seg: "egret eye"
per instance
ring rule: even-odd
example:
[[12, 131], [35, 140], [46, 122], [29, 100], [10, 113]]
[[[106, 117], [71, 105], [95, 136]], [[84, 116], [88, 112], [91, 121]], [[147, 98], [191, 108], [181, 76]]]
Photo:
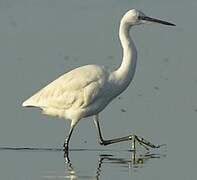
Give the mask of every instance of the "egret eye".
[[139, 15], [138, 18], [138, 20], [142, 20], [143, 18], [143, 16]]

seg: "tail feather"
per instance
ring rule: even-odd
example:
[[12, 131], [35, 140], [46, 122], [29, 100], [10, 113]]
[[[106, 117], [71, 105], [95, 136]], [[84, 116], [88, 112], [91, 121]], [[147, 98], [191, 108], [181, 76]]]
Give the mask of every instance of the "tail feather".
[[33, 103], [28, 99], [22, 103], [22, 106], [25, 107], [35, 107], [35, 104]]

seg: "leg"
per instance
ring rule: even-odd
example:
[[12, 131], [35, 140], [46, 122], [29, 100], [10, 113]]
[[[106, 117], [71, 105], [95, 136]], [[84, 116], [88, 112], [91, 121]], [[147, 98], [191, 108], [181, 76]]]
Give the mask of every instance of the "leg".
[[75, 122], [74, 124], [72, 120], [71, 123], [70, 128], [68, 136], [65, 137], [64, 145], [63, 145], [65, 153], [66, 152], [68, 152], [69, 144], [70, 139], [73, 131], [76, 124]]
[[147, 149], [148, 151], [148, 147], [155, 148], [159, 148], [160, 146], [161, 145], [157, 145], [157, 146], [142, 138], [135, 135], [131, 135], [122, 137], [109, 140], [104, 140], [102, 136], [99, 122], [99, 118], [98, 114], [94, 116], [94, 123], [97, 130], [97, 132], [99, 139], [99, 143], [102, 145], [107, 145], [111, 144], [125, 141], [129, 141], [132, 140], [132, 150], [136, 151], [136, 141], [138, 141], [140, 145], [141, 145]]
[[95, 115], [94, 118], [94, 123], [97, 130], [97, 132], [99, 139], [99, 143], [102, 145], [107, 145], [120, 142], [125, 141], [132, 140], [133, 138], [133, 136], [132, 135], [119, 138], [108, 140], [104, 140], [102, 136], [99, 122], [99, 118], [98, 115]]

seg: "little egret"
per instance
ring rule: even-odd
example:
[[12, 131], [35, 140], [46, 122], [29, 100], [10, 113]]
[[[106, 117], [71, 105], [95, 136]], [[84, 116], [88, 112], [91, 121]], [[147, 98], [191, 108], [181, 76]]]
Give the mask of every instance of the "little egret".
[[68, 136], [66, 136], [64, 144], [64, 150], [68, 153], [69, 143], [70, 139], [74, 128], [80, 119], [90, 116], [93, 116], [95, 126], [97, 130], [100, 145], [108, 145], [114, 143], [131, 140], [132, 142], [132, 147], [135, 151], [135, 142], [138, 141], [143, 146], [148, 149], [148, 147], [155, 148], [159, 148], [161, 145], [155, 145], [144, 139], [138, 136], [133, 135], [107, 140], [103, 139], [99, 123], [99, 114], [109, 103], [126, 89], [132, 80], [136, 69], [137, 51], [135, 46], [129, 34], [131, 27], [135, 25], [158, 23], [171, 26], [175, 26], [174, 24], [164, 21], [152, 18], [147, 16], [139, 10], [133, 9], [127, 12], [122, 18], [120, 23], [119, 34], [120, 41], [123, 49], [123, 58], [120, 67], [113, 71], [110, 71], [104, 67], [96, 65], [86, 65], [75, 69], [62, 75], [21, 104], [25, 107], [38, 107], [42, 109], [44, 114], [55, 116], [70, 120], [71, 122], [70, 128]]

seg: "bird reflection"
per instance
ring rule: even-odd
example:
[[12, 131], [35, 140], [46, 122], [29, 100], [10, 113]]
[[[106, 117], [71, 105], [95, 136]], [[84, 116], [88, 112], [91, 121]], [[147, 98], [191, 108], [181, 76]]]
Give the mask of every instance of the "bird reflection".
[[[43, 177], [48, 179], [55, 178], [60, 178], [73, 180], [78, 179], [94, 179], [99, 180], [101, 175], [105, 174], [106, 170], [108, 170], [108, 167], [115, 165], [117, 166], [119, 170], [121, 170], [125, 171], [129, 174], [137, 169], [142, 168], [149, 160], [153, 159], [157, 159], [167, 156], [164, 154], [142, 153], [137, 152], [139, 151], [117, 150], [112, 150], [92, 149], [72, 149], [70, 153], [79, 152], [80, 152], [80, 156], [84, 157], [83, 153], [88, 153], [88, 156], [84, 158], [91, 158], [90, 153], [94, 152], [94, 157], [96, 157], [96, 165], [94, 169], [92, 166], [87, 162], [89, 161], [84, 161], [84, 167], [87, 167], [91, 169], [90, 171], [84, 171], [80, 168], [75, 167], [71, 160], [70, 159], [69, 154], [64, 152], [64, 159], [66, 167], [65, 167], [63, 172], [51, 171], [41, 177]], [[33, 152], [60, 152], [64, 151], [60, 148], [48, 148], [28, 147], [0, 147], [0, 151], [20, 151], [24, 152], [28, 151]], [[124, 158], [120, 157], [124, 155]], [[79, 164], [75, 164], [76, 166]]]
[[139, 154], [135, 151], [131, 152], [131, 153], [129, 158], [119, 158], [112, 154], [99, 154], [98, 160], [95, 172], [95, 175], [91, 176], [85, 175], [87, 176], [84, 176], [80, 175], [80, 172], [77, 173], [77, 171], [72, 164], [68, 154], [66, 152], [64, 155], [65, 161], [66, 167], [67, 165], [66, 172], [66, 178], [71, 180], [80, 179], [94, 179], [98, 180], [100, 179], [100, 175], [102, 175], [102, 172], [104, 169], [103, 165], [110, 164], [115, 164], [128, 170], [128, 172], [129, 172], [138, 168], [140, 168], [147, 162], [151, 159], [165, 157], [165, 155], [163, 154], [152, 154], [148, 153], [144, 154]]

